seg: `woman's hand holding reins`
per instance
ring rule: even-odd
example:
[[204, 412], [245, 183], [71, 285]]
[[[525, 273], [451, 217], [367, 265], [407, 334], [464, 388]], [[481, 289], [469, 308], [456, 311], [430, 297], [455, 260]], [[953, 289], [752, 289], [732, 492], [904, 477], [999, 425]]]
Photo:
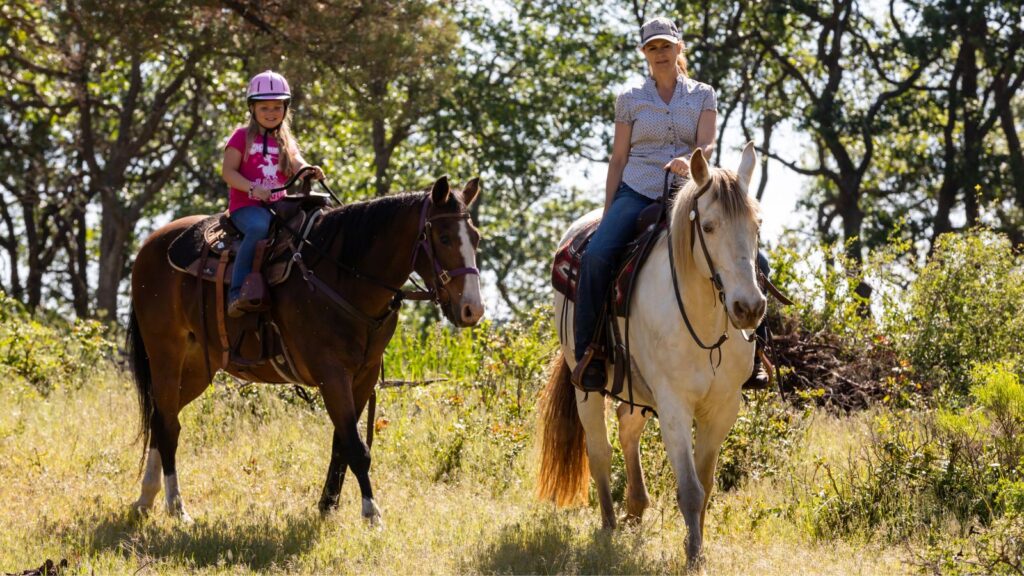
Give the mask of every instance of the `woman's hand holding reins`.
[[690, 169], [688, 158], [682, 157], [678, 157], [673, 159], [664, 166], [663, 170], [668, 170], [682, 177], [688, 176]]

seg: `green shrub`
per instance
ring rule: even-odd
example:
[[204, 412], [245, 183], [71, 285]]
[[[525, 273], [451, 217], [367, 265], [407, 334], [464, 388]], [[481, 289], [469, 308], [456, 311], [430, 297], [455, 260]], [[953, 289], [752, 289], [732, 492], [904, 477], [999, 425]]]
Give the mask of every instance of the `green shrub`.
[[79, 320], [68, 322], [58, 319], [42, 321], [29, 314], [19, 302], [0, 292], [0, 368], [25, 379], [35, 390], [44, 395], [49, 394], [56, 386], [77, 387], [114, 355], [117, 347], [107, 339], [106, 327], [99, 322], [88, 320]]
[[862, 452], [844, 469], [836, 471], [824, 466], [824, 482], [811, 490], [817, 494], [814, 504], [814, 531], [819, 537], [880, 531], [888, 538], [895, 540], [940, 526], [947, 519], [955, 520], [964, 530], [976, 523], [986, 527], [1008, 513], [1015, 515], [1024, 508], [1024, 434], [1024, 388], [1017, 373], [1007, 364], [983, 364], [975, 367], [969, 374], [972, 404], [963, 408], [942, 409], [926, 413], [898, 412], [879, 416], [875, 421], [871, 440]]
[[1005, 236], [985, 231], [979, 231], [968, 234], [945, 235], [940, 238], [930, 261], [921, 271], [907, 293], [907, 309], [904, 316], [891, 323], [902, 353], [910, 363], [917, 377], [937, 384], [947, 400], [966, 399], [971, 367], [976, 363], [1011, 361], [1019, 368], [1024, 357], [1024, 341], [1020, 337], [1024, 324], [1024, 264]]
[[747, 396], [748, 401], [723, 444], [718, 464], [716, 480], [719, 489], [725, 491], [741, 487], [747, 480], [773, 476], [783, 470], [789, 460], [794, 448], [798, 444], [806, 423], [810, 408], [802, 412], [797, 412], [779, 400], [774, 391], [753, 392]]

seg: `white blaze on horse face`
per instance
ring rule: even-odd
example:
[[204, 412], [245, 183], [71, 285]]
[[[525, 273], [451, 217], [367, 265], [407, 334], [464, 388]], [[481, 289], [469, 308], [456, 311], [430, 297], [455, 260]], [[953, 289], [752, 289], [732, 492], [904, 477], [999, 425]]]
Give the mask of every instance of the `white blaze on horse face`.
[[[462, 323], [468, 326], [475, 325], [482, 317], [484, 312], [478, 274], [464, 274], [462, 298], [459, 303], [457, 313]], [[475, 251], [469, 232], [469, 223], [465, 221], [460, 221], [459, 228], [460, 250], [464, 267], [476, 268]]]

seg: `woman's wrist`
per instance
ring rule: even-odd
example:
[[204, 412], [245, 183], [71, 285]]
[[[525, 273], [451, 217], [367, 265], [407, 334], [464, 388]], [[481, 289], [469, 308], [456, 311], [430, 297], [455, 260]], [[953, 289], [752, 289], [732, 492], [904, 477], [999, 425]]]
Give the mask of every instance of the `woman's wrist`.
[[254, 192], [255, 184], [254, 182], [250, 182], [248, 186], [248, 190], [247, 193], [249, 199], [254, 199]]

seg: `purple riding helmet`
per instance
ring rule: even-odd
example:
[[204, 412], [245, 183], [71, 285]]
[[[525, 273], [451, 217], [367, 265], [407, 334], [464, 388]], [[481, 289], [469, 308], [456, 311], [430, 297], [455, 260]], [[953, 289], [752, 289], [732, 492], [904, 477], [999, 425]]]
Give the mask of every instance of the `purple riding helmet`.
[[[272, 100], [283, 100], [285, 113], [286, 116], [291, 97], [290, 87], [286, 79], [281, 74], [267, 70], [256, 75], [250, 80], [247, 92], [247, 100], [251, 114], [255, 115], [252, 104], [257, 101]], [[266, 129], [263, 140], [263, 154], [267, 155], [267, 143], [269, 134], [278, 128]]]
[[285, 100], [287, 103], [291, 98], [291, 93], [289, 85], [287, 81], [282, 75], [270, 70], [267, 70], [255, 76], [250, 80], [247, 92], [247, 101], [250, 102], [261, 100]]

